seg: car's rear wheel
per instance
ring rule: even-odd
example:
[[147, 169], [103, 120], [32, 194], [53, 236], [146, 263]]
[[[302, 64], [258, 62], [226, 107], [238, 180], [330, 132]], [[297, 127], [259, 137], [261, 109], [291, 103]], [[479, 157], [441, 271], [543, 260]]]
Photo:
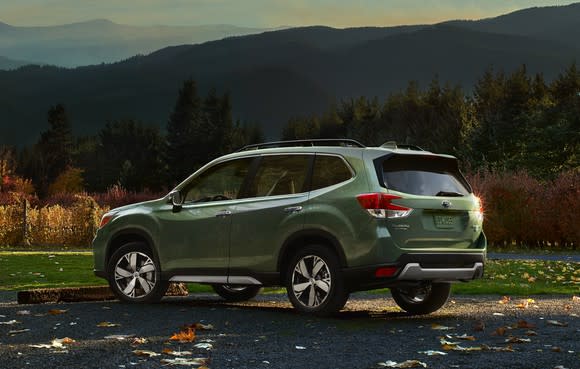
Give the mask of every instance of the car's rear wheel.
[[146, 302], [157, 302], [163, 297], [168, 287], [168, 282], [160, 280], [160, 270], [159, 265], [149, 247], [143, 243], [137, 242], [133, 242], [124, 245], [114, 252], [109, 261], [108, 268], [108, 278], [109, 284], [113, 292], [120, 300], [131, 303]]
[[216, 293], [223, 298], [228, 301], [233, 302], [245, 301], [253, 298], [260, 292], [261, 288], [258, 286], [246, 286], [224, 285], [211, 285]]
[[438, 310], [446, 303], [450, 295], [451, 283], [429, 283], [427, 284], [415, 287], [401, 288], [391, 288], [391, 294], [397, 305], [407, 312], [416, 315], [428, 314]]
[[286, 274], [286, 285], [289, 298], [293, 306], [301, 312], [325, 315], [335, 313], [344, 307], [349, 295], [340, 271], [340, 266], [338, 258], [335, 253], [328, 248], [321, 245], [311, 245], [302, 249], [291, 258]]

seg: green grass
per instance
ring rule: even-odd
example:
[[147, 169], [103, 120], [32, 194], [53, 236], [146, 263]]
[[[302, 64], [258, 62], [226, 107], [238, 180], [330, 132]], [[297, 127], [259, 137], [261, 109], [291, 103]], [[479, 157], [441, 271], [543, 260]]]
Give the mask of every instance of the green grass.
[[[522, 296], [537, 294], [580, 294], [580, 263], [543, 261], [491, 260], [486, 265], [485, 278], [467, 283], [458, 283], [453, 285], [453, 293], [458, 294], [492, 294]], [[0, 290], [21, 290], [34, 288], [67, 287], [98, 285], [106, 285], [106, 280], [94, 276], [92, 255], [91, 251], [81, 252], [18, 252], [0, 251]], [[202, 285], [191, 284], [187, 286], [191, 292], [211, 292], [211, 287]], [[283, 289], [267, 289], [266, 292], [283, 292]]]

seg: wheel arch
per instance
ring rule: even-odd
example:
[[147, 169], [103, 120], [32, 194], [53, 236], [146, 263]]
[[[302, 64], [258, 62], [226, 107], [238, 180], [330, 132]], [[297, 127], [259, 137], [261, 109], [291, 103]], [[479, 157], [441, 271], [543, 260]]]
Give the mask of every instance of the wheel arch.
[[347, 267], [346, 257], [343, 250], [342, 246], [336, 237], [330, 233], [326, 231], [318, 229], [307, 229], [295, 233], [286, 239], [279, 253], [277, 265], [277, 270], [280, 274], [281, 281], [285, 281], [286, 267], [288, 262], [292, 254], [300, 249], [300, 248], [310, 244], [320, 244], [325, 245], [331, 249], [338, 256], [341, 268]]
[[160, 261], [158, 253], [154, 243], [151, 237], [148, 233], [143, 230], [136, 228], [127, 228], [129, 229], [124, 229], [117, 232], [111, 237], [108, 243], [106, 253], [106, 265], [109, 263], [110, 259], [115, 252], [121, 247], [126, 244], [133, 242], [140, 242], [146, 245], [150, 249], [158, 264]]

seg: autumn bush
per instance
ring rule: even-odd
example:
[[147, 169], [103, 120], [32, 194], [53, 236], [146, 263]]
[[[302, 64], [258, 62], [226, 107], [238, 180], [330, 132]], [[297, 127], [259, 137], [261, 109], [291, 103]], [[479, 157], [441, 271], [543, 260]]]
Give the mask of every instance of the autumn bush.
[[[562, 173], [552, 181], [541, 181], [523, 172], [477, 172], [467, 175], [469, 181], [472, 185], [476, 194], [482, 199], [485, 213], [484, 229], [491, 246], [520, 246], [542, 249], [578, 249], [580, 238], [580, 228], [578, 218], [580, 211], [580, 170]], [[43, 199], [30, 195], [0, 192], [0, 246], [18, 245], [88, 247], [96, 231], [102, 214], [112, 208], [161, 197], [163, 194], [146, 191], [138, 193], [128, 191], [119, 186], [114, 186], [104, 193], [94, 194], [82, 194], [58, 193]], [[26, 222], [24, 222], [24, 209], [26, 209]]]
[[577, 249], [580, 238], [580, 229], [578, 217], [580, 213], [580, 171], [576, 170], [562, 173], [552, 181], [540, 181], [523, 172], [481, 172], [473, 173], [467, 176], [474, 189], [475, 193], [481, 198], [485, 212], [484, 229], [491, 245], [506, 246], [516, 245], [537, 248]]

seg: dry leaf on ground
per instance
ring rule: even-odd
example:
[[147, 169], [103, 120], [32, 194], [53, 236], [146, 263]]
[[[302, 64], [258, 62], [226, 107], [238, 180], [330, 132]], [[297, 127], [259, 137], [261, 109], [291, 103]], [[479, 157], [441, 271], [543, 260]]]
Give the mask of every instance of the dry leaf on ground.
[[379, 366], [391, 368], [418, 368], [420, 367], [427, 368], [427, 364], [417, 360], [407, 360], [403, 362], [399, 363], [392, 361], [387, 361], [382, 363], [378, 363]]
[[441, 356], [448, 355], [447, 353], [440, 351], [430, 350], [426, 350], [428, 351], [421, 351], [417, 352], [420, 354], [424, 354], [428, 356]]
[[161, 363], [167, 365], [174, 365], [195, 366], [203, 366], [207, 364], [208, 360], [209, 359], [203, 358], [190, 358], [192, 359], [176, 357], [178, 358], [172, 359], [163, 359], [162, 358]]
[[193, 342], [195, 339], [195, 330], [191, 328], [187, 328], [187, 330], [177, 333], [173, 334], [170, 338], [171, 341], [188, 342]]
[[500, 304], [508, 304], [511, 300], [512, 299], [508, 296], [502, 296], [502, 298], [497, 302]]
[[68, 310], [58, 309], [51, 309], [50, 311], [49, 309], [47, 313], [51, 315], [58, 315], [67, 313]]
[[0, 322], [0, 325], [11, 325], [20, 324], [21, 322], [14, 320], [9, 320], [11, 321]]
[[452, 330], [456, 328], [452, 327], [446, 326], [440, 324], [434, 323], [432, 324], [431, 325], [431, 329], [436, 330]]
[[29, 347], [38, 348], [54, 348], [61, 349], [65, 347], [64, 345], [67, 345], [75, 342], [76, 341], [68, 337], [64, 337], [66, 338], [52, 340], [50, 344], [43, 344], [29, 345]]
[[536, 325], [532, 323], [530, 323], [524, 320], [519, 320], [516, 325], [516, 329], [517, 328], [531, 329], [536, 328]]
[[527, 338], [521, 338], [514, 336], [510, 336], [504, 341], [507, 343], [530, 343], [531, 341], [531, 339]]
[[549, 325], [563, 327], [567, 327], [568, 325], [569, 324], [565, 322], [561, 322], [556, 320], [548, 320], [545, 322]]
[[163, 355], [164, 354], [175, 356], [185, 356], [192, 355], [192, 352], [188, 351], [175, 351], [169, 348], [164, 348], [162, 351]]
[[117, 327], [121, 325], [119, 324], [105, 321], [97, 324], [97, 327], [105, 328], [112, 327]]
[[134, 350], [133, 353], [138, 356], [149, 357], [154, 357], [162, 355], [160, 354], [152, 351], [146, 350]]
[[134, 334], [130, 334], [126, 335], [122, 334], [117, 334], [119, 335], [109, 335], [104, 337], [104, 339], [111, 340], [120, 340], [118, 341], [126, 340], [135, 336]]

